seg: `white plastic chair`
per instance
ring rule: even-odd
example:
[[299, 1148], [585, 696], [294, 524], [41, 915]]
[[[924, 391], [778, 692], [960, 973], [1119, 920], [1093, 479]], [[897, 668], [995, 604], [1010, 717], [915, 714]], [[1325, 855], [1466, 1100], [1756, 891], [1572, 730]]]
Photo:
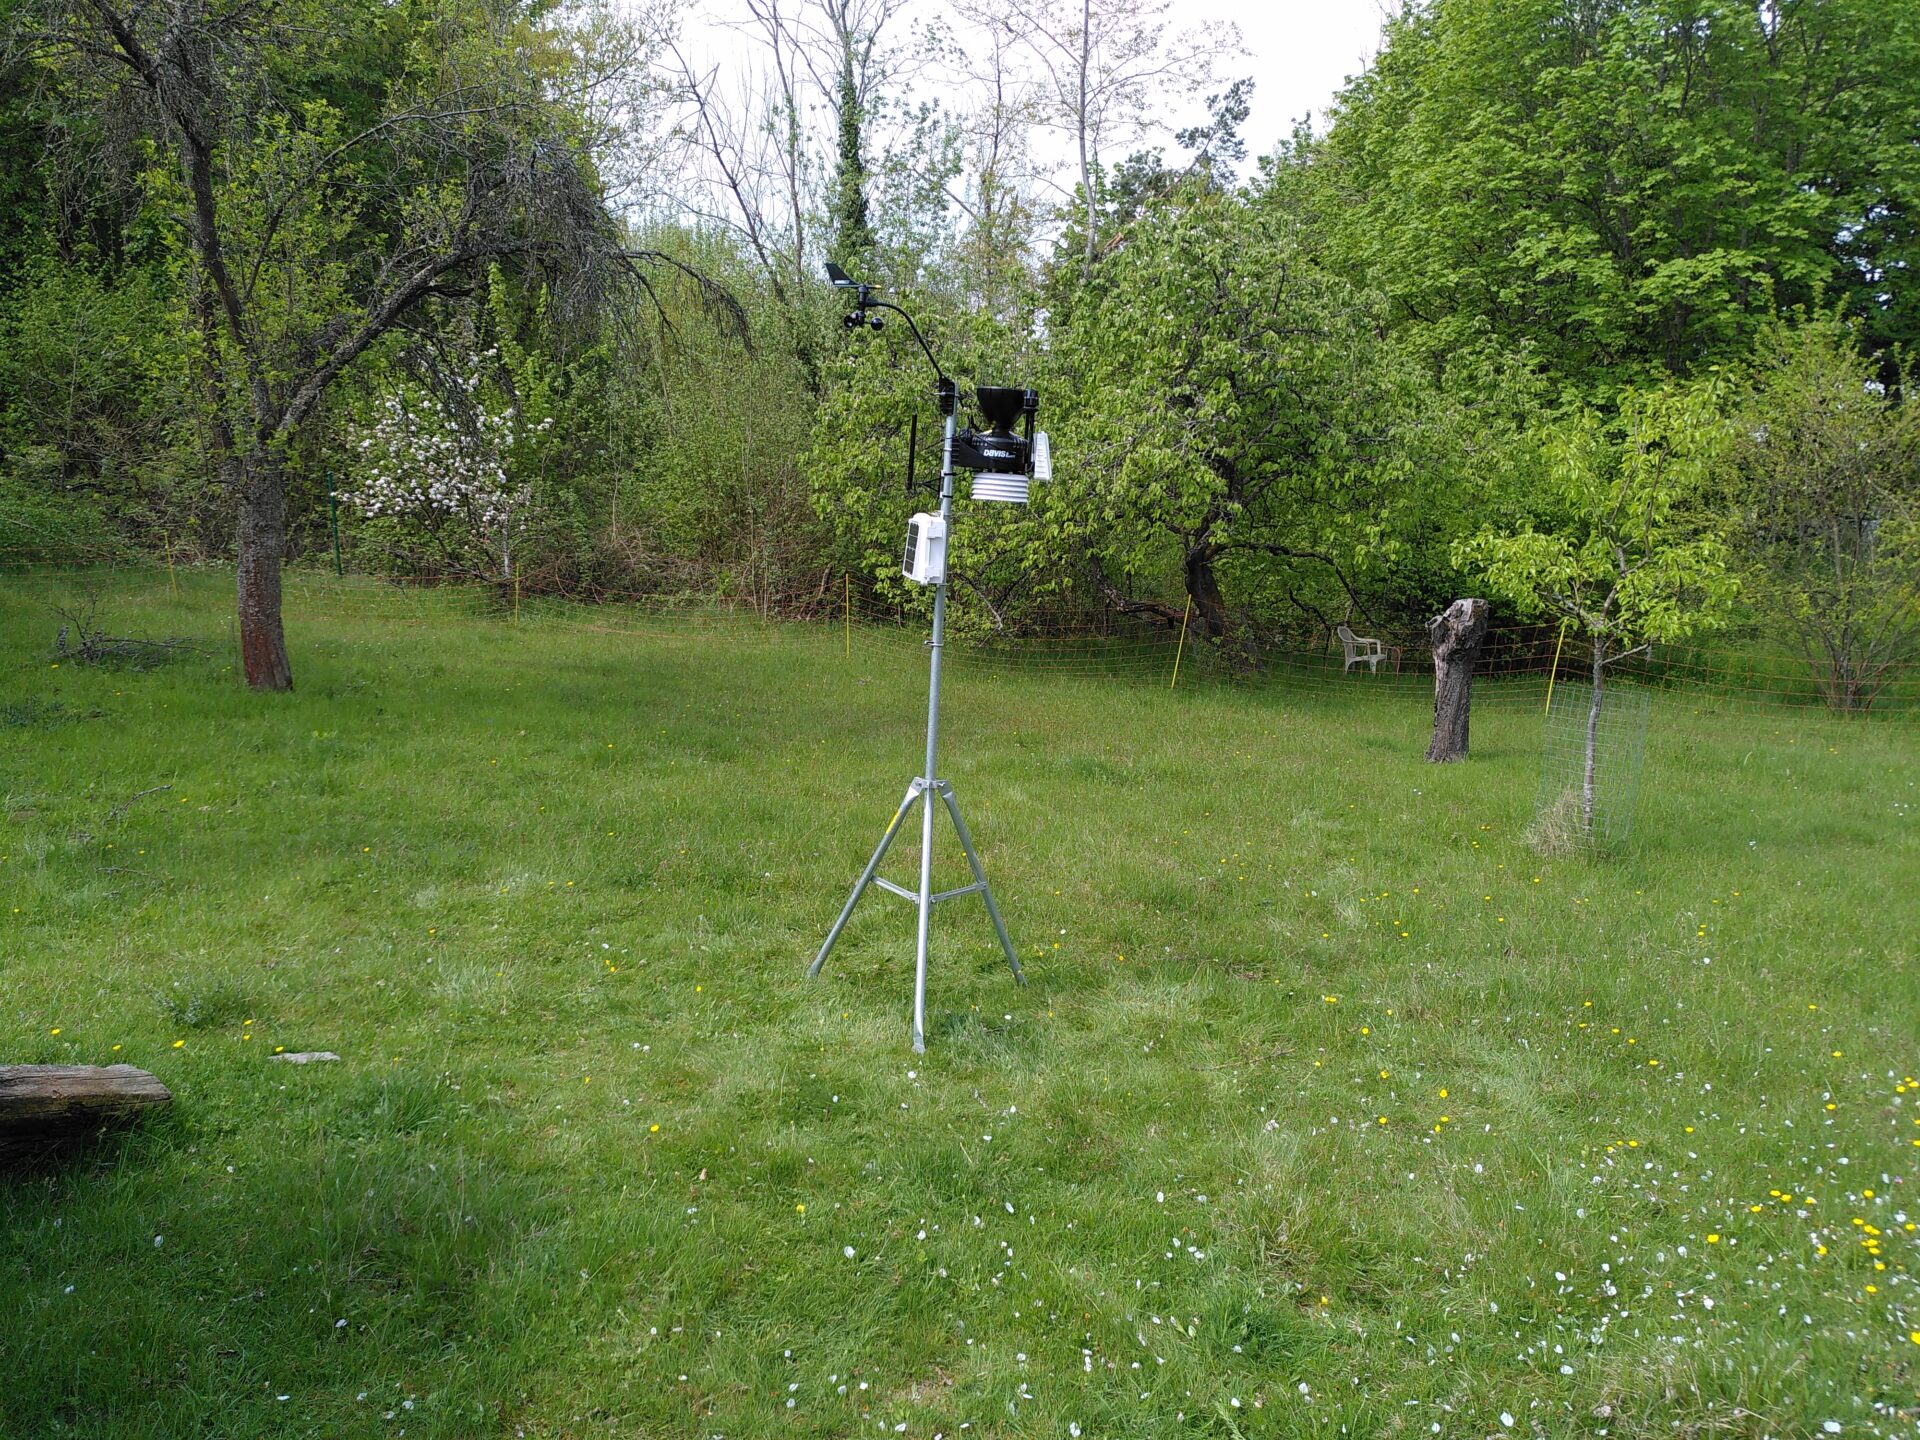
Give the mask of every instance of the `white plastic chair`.
[[1377, 673], [1377, 666], [1387, 657], [1382, 642], [1375, 638], [1357, 637], [1345, 623], [1336, 626], [1336, 633], [1342, 643], [1344, 654], [1343, 674], [1350, 670], [1354, 664], [1363, 662], [1368, 664], [1370, 673]]

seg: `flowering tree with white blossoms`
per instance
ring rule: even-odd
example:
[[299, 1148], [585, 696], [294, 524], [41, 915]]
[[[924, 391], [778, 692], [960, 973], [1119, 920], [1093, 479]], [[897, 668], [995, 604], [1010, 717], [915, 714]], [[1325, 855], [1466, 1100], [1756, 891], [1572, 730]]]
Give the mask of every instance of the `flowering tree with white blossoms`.
[[[525, 530], [533, 510], [533, 485], [510, 478], [509, 465], [525, 461], [552, 425], [551, 416], [528, 426], [515, 403], [483, 384], [478, 365], [449, 376], [444, 397], [410, 382], [375, 401], [373, 419], [359, 433], [356, 447], [361, 467], [356, 486], [340, 497], [368, 519], [385, 519], [422, 533], [458, 564], [463, 550], [476, 545], [488, 555], [489, 569], [503, 581], [513, 580], [516, 542]], [[478, 357], [480, 364], [496, 358], [491, 348]]]

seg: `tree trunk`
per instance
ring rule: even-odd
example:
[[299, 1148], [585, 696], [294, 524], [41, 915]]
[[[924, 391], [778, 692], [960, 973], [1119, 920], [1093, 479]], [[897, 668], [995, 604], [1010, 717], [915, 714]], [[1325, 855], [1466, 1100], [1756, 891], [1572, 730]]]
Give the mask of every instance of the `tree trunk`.
[[1589, 713], [1587, 720], [1583, 763], [1581, 825], [1583, 838], [1590, 840], [1593, 834], [1595, 813], [1597, 737], [1603, 702], [1603, 669], [1605, 661], [1605, 636], [1597, 632], [1592, 639], [1592, 676]]
[[237, 530], [237, 611], [242, 669], [248, 685], [257, 690], [286, 691], [293, 687], [282, 622], [281, 566], [285, 548], [285, 478], [277, 456], [261, 451], [248, 455], [242, 482]]
[[1435, 701], [1433, 734], [1426, 757], [1429, 762], [1442, 763], [1465, 759], [1469, 752], [1469, 721], [1472, 675], [1488, 628], [1489, 608], [1485, 599], [1457, 599], [1441, 614], [1428, 621], [1427, 628], [1435, 665]]
[[1194, 612], [1206, 634], [1215, 640], [1224, 637], [1228, 628], [1227, 613], [1224, 599], [1214, 567], [1215, 551], [1211, 545], [1196, 544], [1188, 548], [1185, 564], [1187, 593], [1192, 601]]
[[108, 1067], [44, 1065], [0, 1066], [0, 1162], [34, 1152], [51, 1143], [76, 1138], [108, 1124], [130, 1121], [147, 1109], [168, 1104], [173, 1097], [153, 1075], [127, 1064]]
[[853, 68], [854, 60], [850, 50], [843, 55], [838, 88], [838, 150], [834, 201], [835, 257], [844, 267], [863, 274], [865, 259], [874, 244], [865, 190], [866, 176], [862, 154], [863, 117]]

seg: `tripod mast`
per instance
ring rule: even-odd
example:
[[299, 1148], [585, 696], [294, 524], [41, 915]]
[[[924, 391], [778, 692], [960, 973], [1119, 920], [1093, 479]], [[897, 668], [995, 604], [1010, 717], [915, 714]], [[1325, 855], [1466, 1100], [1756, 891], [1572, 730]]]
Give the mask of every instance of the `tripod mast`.
[[[934, 904], [976, 892], [982, 896], [1010, 968], [1020, 985], [1026, 982], [950, 783], [937, 778], [940, 685], [948, 584], [944, 567], [936, 584], [932, 626], [927, 732], [923, 774], [916, 776], [808, 971], [809, 978], [817, 976], [869, 883], [914, 902], [917, 910], [916, 960], [911, 1037], [913, 1052], [925, 1052], [925, 1010], [931, 915]], [[937, 794], [949, 813], [973, 874], [973, 884], [937, 894], [931, 889], [934, 818], [932, 797]], [[877, 875], [877, 870], [915, 802], [922, 806], [920, 870], [917, 893]], [[950, 528], [954, 486], [953, 456], [958, 388], [936, 365], [936, 395], [944, 417], [940, 517]]]

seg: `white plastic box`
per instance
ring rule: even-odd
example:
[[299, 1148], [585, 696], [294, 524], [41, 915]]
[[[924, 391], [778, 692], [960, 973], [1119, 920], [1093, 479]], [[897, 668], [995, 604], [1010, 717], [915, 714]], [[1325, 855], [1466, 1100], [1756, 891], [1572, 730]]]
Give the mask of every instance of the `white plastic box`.
[[946, 522], [937, 514], [922, 512], [910, 517], [902, 568], [906, 578], [920, 584], [937, 584], [944, 582], [946, 559]]

